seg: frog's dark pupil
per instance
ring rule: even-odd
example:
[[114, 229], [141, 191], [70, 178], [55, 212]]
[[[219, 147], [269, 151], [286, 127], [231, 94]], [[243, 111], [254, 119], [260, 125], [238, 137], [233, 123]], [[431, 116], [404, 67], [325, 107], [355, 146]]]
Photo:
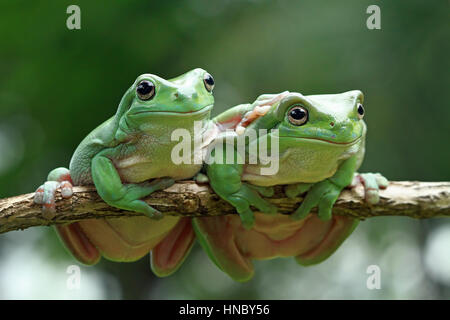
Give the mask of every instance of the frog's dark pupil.
[[143, 81], [138, 85], [137, 90], [138, 93], [143, 96], [150, 94], [154, 88], [154, 84], [149, 81]]
[[306, 117], [306, 112], [302, 109], [298, 108], [294, 108], [296, 109], [291, 110], [290, 114], [293, 119], [297, 120], [301, 120]]
[[358, 110], [358, 112], [361, 116], [364, 115], [364, 109], [362, 105], [360, 104], [359, 104], [357, 112]]
[[214, 80], [212, 76], [208, 74], [207, 76], [206, 74], [204, 81], [205, 79], [205, 81], [208, 85], [213, 86], [214, 84]]

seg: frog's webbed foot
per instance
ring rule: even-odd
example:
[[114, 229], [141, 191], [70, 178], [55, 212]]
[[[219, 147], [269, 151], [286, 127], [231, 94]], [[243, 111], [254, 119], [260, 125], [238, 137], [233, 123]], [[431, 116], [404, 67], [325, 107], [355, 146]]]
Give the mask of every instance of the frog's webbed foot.
[[150, 182], [145, 182], [138, 184], [133, 184], [123, 185], [121, 192], [124, 195], [118, 199], [113, 199], [103, 198], [107, 203], [118, 208], [131, 211], [142, 213], [151, 218], [156, 219], [160, 219], [164, 216], [161, 212], [147, 204], [146, 202], [140, 199], [147, 196], [156, 191], [165, 189], [169, 187], [174, 184], [174, 180], [169, 178], [163, 178], [161, 179], [157, 179]]
[[60, 167], [62, 168], [57, 168], [51, 171], [48, 176], [47, 181], [36, 190], [34, 197], [34, 202], [38, 204], [42, 204], [43, 211], [54, 212], [56, 207], [55, 203], [55, 199], [57, 190], [60, 190], [61, 194], [63, 198], [70, 198], [73, 194], [72, 186], [72, 182], [69, 169]]
[[309, 191], [300, 206], [291, 216], [295, 220], [304, 219], [314, 207], [318, 206], [318, 217], [322, 220], [329, 220], [332, 216], [332, 208], [339, 196], [342, 188], [327, 179], [314, 184], [307, 184], [289, 185], [285, 190], [286, 195], [292, 198], [304, 192]]
[[264, 199], [260, 196], [271, 197], [274, 193], [273, 188], [269, 187], [264, 187], [258, 186], [242, 183], [239, 190], [224, 198], [235, 207], [241, 218], [242, 224], [246, 229], [250, 229], [254, 224], [255, 217], [253, 212], [250, 208], [250, 206], [253, 206], [263, 213], [270, 214], [277, 214], [277, 207]]
[[370, 204], [375, 204], [379, 202], [379, 190], [388, 188], [389, 180], [379, 173], [355, 173], [351, 185], [348, 187], [353, 188], [359, 185], [363, 185], [365, 192], [365, 201]]

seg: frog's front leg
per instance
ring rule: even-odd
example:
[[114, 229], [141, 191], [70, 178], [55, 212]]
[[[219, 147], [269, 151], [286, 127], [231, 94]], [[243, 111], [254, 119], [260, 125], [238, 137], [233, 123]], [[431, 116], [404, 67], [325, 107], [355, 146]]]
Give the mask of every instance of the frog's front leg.
[[335, 175], [330, 178], [314, 184], [301, 183], [287, 186], [285, 192], [288, 197], [293, 198], [304, 192], [309, 191], [302, 204], [292, 216], [295, 219], [301, 219], [307, 216], [309, 212], [313, 207], [318, 206], [319, 212], [319, 217], [323, 220], [327, 220], [331, 218], [331, 211], [332, 207], [338, 198], [342, 190], [346, 187], [354, 188], [359, 185], [363, 185], [365, 192], [365, 201], [370, 204], [376, 204], [379, 200], [379, 190], [387, 188], [389, 181], [379, 173], [357, 173], [353, 171], [353, 160], [349, 159], [343, 163]]
[[54, 212], [56, 207], [55, 200], [56, 192], [59, 188], [63, 198], [69, 198], [73, 195], [72, 186], [72, 182], [70, 172], [67, 168], [60, 167], [55, 169], [50, 172], [47, 178], [47, 181], [36, 190], [34, 198], [34, 202], [43, 205], [43, 211], [47, 211]]
[[138, 184], [122, 184], [120, 176], [111, 160], [103, 155], [99, 154], [92, 159], [92, 177], [98, 193], [105, 202], [112, 206], [122, 209], [142, 213], [151, 218], [158, 219], [163, 217], [162, 213], [148, 205], [148, 204], [140, 199], [147, 196], [155, 191], [164, 189], [174, 184], [174, 180], [169, 178], [155, 180], [151, 182], [146, 182]]
[[[300, 206], [291, 216], [294, 219], [302, 219], [306, 217], [314, 207], [318, 206], [318, 217], [323, 220], [329, 220], [332, 216], [332, 207], [337, 200], [342, 190], [346, 187], [351, 184], [356, 169], [357, 159], [354, 155], [342, 163], [335, 174], [329, 178], [312, 185], [305, 185], [305, 188], [310, 188], [305, 198]], [[286, 189], [287, 196], [294, 197], [303, 191], [306, 191], [300, 187], [295, 190], [295, 186], [290, 189]], [[293, 191], [298, 191], [299, 193], [297, 193]]]
[[[241, 218], [242, 224], [245, 228], [250, 229], [254, 223], [254, 214], [250, 207], [253, 206], [263, 213], [274, 214], [277, 212], [277, 207], [263, 199], [260, 195], [267, 196], [273, 195], [273, 188], [258, 187], [247, 184], [241, 181], [243, 166], [240, 161], [230, 164], [226, 164], [226, 152], [223, 152], [223, 161], [211, 161], [212, 163], [207, 166], [207, 172], [211, 187], [221, 197], [235, 207]], [[215, 155], [214, 149], [211, 154], [212, 159]], [[239, 158], [239, 154], [236, 153], [236, 157]]]

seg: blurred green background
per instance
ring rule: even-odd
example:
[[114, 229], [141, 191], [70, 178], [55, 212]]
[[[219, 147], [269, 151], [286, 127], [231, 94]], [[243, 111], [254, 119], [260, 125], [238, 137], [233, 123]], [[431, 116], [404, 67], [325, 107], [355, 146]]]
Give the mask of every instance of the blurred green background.
[[[121, 96], [138, 75], [149, 72], [169, 79], [198, 66], [208, 70], [216, 79], [214, 115], [236, 104], [253, 101], [259, 94], [291, 90], [305, 94], [336, 93], [358, 88], [365, 93], [366, 122], [369, 128], [366, 158], [361, 171], [380, 171], [392, 180], [450, 181], [449, 115], [449, 1], [367, 1], [223, 0], [135, 1], [0, 1], [0, 198], [31, 192], [44, 181], [48, 172], [58, 166], [68, 166], [71, 155], [80, 141], [95, 127], [114, 114]], [[418, 220], [388, 217], [370, 219], [362, 223], [336, 254], [320, 265], [307, 268], [296, 265], [292, 258], [256, 262], [256, 277], [246, 284], [235, 283], [213, 265], [197, 244], [180, 271], [166, 279], [155, 278], [150, 271], [148, 256], [135, 263], [114, 263], [104, 260], [94, 268], [81, 266], [81, 285], [79, 290], [67, 290], [67, 266], [77, 263], [63, 249], [51, 228], [35, 228], [0, 235], [0, 298], [95, 298], [253, 299], [373, 299], [450, 298], [450, 219]], [[375, 3], [381, 7], [381, 30], [368, 30], [366, 7]], [[66, 8], [75, 3], [81, 7], [81, 30], [68, 30]], [[374, 264], [381, 268], [381, 290], [367, 290], [367, 267]]]

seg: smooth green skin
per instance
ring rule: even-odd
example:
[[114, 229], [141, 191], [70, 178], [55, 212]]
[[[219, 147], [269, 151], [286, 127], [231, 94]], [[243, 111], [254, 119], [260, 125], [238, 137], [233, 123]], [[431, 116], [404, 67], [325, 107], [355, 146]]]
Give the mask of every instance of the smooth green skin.
[[[272, 186], [289, 184], [285, 193], [291, 198], [308, 191], [307, 196], [297, 210], [290, 216], [294, 219], [301, 219], [307, 216], [313, 207], [318, 206], [318, 217], [326, 221], [331, 218], [332, 208], [342, 189], [351, 184], [353, 178], [363, 159], [365, 142], [366, 126], [357, 111], [358, 103], [363, 103], [363, 94], [359, 91], [351, 91], [340, 94], [303, 96], [299, 93], [289, 93], [279, 101], [274, 102], [269, 111], [246, 127], [245, 132], [250, 129], [279, 129], [279, 170], [277, 174], [269, 176], [260, 175], [261, 164], [237, 164], [224, 164], [214, 163], [207, 166], [207, 172], [211, 185], [215, 192], [235, 207], [240, 215], [244, 227], [250, 229], [254, 223], [254, 215], [250, 206], [255, 206], [261, 213], [276, 214], [276, 207], [265, 200], [261, 196], [269, 196], [273, 193]], [[253, 104], [239, 105], [212, 119], [218, 123], [226, 123], [228, 119], [237, 118], [277, 95], [262, 95]], [[297, 126], [290, 123], [287, 115], [291, 108], [297, 104], [308, 110], [309, 118], [305, 124]], [[259, 137], [255, 140], [247, 142], [247, 146], [258, 142]], [[235, 157], [240, 156], [234, 148]], [[270, 139], [268, 139], [268, 149], [270, 150]], [[222, 155], [226, 158], [226, 148]], [[216, 156], [212, 150], [211, 157]]]
[[[155, 191], [170, 186], [175, 180], [191, 178], [202, 168], [200, 164], [174, 165], [171, 160], [171, 151], [176, 142], [171, 141], [170, 135], [173, 130], [183, 128], [193, 134], [193, 121], [203, 121], [206, 128], [214, 101], [212, 93], [206, 90], [203, 80], [206, 70], [195, 69], [169, 81], [152, 74], [144, 74], [138, 77], [122, 98], [116, 114], [93, 131], [83, 140], [76, 150], [70, 162], [70, 174], [75, 185], [94, 184], [101, 198], [110, 205], [122, 209], [142, 213], [151, 218], [161, 218], [163, 214], [139, 199]], [[136, 87], [142, 79], [152, 81], [156, 87], [156, 92], [152, 100], [144, 101], [136, 95]], [[151, 182], [146, 180], [160, 178]]]

